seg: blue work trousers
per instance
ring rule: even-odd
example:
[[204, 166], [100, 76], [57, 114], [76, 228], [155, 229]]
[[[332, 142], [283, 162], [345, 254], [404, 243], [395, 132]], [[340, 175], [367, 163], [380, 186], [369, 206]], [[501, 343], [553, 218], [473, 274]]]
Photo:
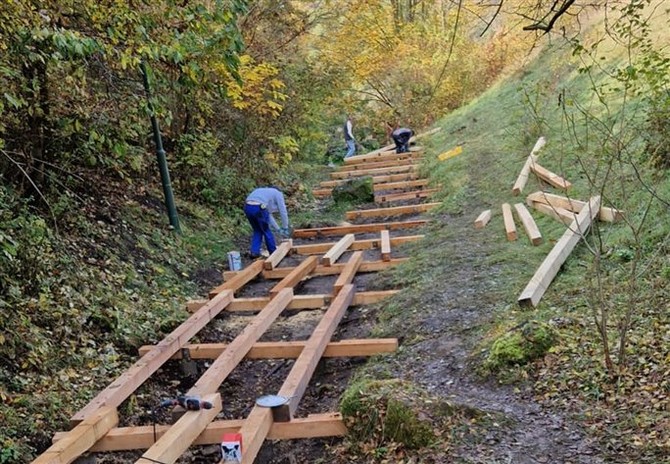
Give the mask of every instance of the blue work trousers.
[[267, 249], [270, 254], [274, 252], [276, 248], [276, 245], [274, 237], [270, 229], [270, 213], [260, 205], [255, 205], [245, 204], [244, 208], [244, 212], [253, 230], [250, 252], [252, 256], [260, 256], [262, 240], [265, 239]]

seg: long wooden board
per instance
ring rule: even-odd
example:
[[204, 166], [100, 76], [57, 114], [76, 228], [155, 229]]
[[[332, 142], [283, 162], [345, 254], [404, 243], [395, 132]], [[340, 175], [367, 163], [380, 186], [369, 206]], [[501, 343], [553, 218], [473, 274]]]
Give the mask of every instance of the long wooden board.
[[351, 171], [330, 172], [330, 177], [333, 179], [347, 179], [356, 177], [371, 176], [377, 176], [401, 173], [415, 172], [419, 167], [415, 165], [405, 165], [401, 166], [395, 166], [382, 168], [366, 169]]
[[[526, 201], [529, 206], [534, 206], [530, 203], [535, 202], [545, 203], [553, 206], [560, 207], [573, 212], [579, 213], [587, 203], [587, 202], [563, 196], [540, 191], [529, 194]], [[624, 211], [609, 207], [601, 207], [599, 212], [598, 219], [607, 222], [616, 222], [622, 219]]]
[[356, 225], [327, 227], [304, 229], [296, 229], [293, 234], [294, 238], [307, 238], [344, 235], [351, 233], [366, 233], [379, 232], [382, 230], [392, 230], [414, 228], [425, 225], [428, 221], [426, 220], [413, 220], [411, 221], [387, 222]]
[[236, 279], [228, 281], [212, 290], [209, 293], [209, 297], [212, 298], [223, 291], [230, 290], [236, 292], [249, 282], [258, 276], [264, 270], [264, 262], [261, 260], [257, 260], [236, 275]]
[[[294, 418], [289, 422], [273, 423], [268, 434], [268, 439], [291, 439], [342, 436], [347, 432], [340, 413], [325, 413], [323, 414], [312, 414], [304, 418]], [[161, 438], [169, 429], [170, 425], [156, 425], [156, 427], [150, 426], [141, 426], [117, 428], [113, 428], [96, 442], [90, 451], [95, 452], [124, 451], [146, 449], [153, 445], [155, 441], [154, 437]], [[223, 433], [238, 433], [245, 420], [223, 420], [211, 422], [206, 428], [194, 441], [193, 445], [205, 445], [220, 444]], [[57, 432], [54, 437], [54, 442], [63, 441], [69, 432]]]
[[352, 245], [355, 240], [354, 234], [348, 234], [343, 237], [329, 249], [321, 259], [321, 263], [325, 266], [329, 266], [335, 263], [348, 248]]
[[530, 155], [527, 158], [513, 186], [512, 191], [515, 196], [520, 194], [523, 190], [527, 182], [530, 173], [531, 165], [535, 164], [537, 160], [537, 154], [541, 148], [545, 145], [546, 141], [545, 137], [540, 137], [537, 141], [532, 150]]
[[[300, 245], [294, 245], [293, 250], [296, 253], [304, 255], [317, 254], [323, 253], [329, 250], [336, 242], [329, 242], [327, 243], [310, 244]], [[381, 247], [381, 239], [365, 239], [354, 241], [350, 247], [351, 250], [361, 250]], [[425, 237], [422, 235], [410, 235], [408, 236], [391, 237], [390, 242], [391, 246], [397, 246], [406, 243], [418, 241]]]
[[[406, 181], [415, 180], [419, 178], [419, 174], [415, 172], [410, 172], [406, 173], [393, 174], [374, 176], [372, 177], [373, 183], [386, 183]], [[324, 188], [332, 188], [338, 185], [348, 181], [348, 179], [337, 179], [339, 180], [324, 181], [320, 183], [320, 186]]]
[[382, 261], [391, 261], [391, 242], [389, 232], [388, 230], [382, 230], [380, 239], [381, 241], [381, 255]]
[[408, 158], [406, 159], [397, 159], [377, 161], [372, 161], [364, 163], [343, 165], [336, 170], [339, 172], [343, 172], [354, 171], [364, 169], [372, 169], [415, 164], [419, 158]]
[[600, 197], [596, 196], [591, 198], [588, 204], [578, 215], [549, 253], [520, 295], [518, 299], [519, 304], [523, 306], [536, 306], [557, 274], [561, 266], [565, 261], [576, 245], [584, 236], [594, 218], [599, 214], [600, 208]]
[[355, 251], [349, 259], [349, 260], [344, 267], [341, 273], [334, 284], [333, 289], [333, 293], [336, 295], [341, 291], [344, 286], [349, 284], [353, 281], [354, 277], [358, 271], [362, 262], [363, 258], [363, 251]]
[[530, 168], [532, 172], [536, 174], [540, 179], [548, 183], [552, 186], [559, 189], [563, 190], [567, 190], [571, 188], [572, 184], [559, 175], [554, 173], [548, 169], [540, 165], [536, 162], [531, 164]]
[[290, 240], [283, 241], [276, 249], [264, 262], [264, 270], [271, 270], [275, 268], [281, 261], [285, 257], [291, 252], [294, 243]]
[[[394, 338], [384, 339], [350, 339], [329, 343], [324, 352], [323, 357], [345, 357], [368, 356], [394, 352], [398, 345], [398, 340]], [[280, 342], [256, 342], [247, 354], [244, 359], [291, 359], [299, 356], [305, 345], [306, 341], [284, 341]], [[190, 359], [216, 359], [229, 345], [225, 343], [209, 343], [207, 344], [190, 344], [183, 347], [189, 350]], [[139, 354], [142, 355], [152, 349], [154, 345], [146, 345], [139, 348]], [[182, 358], [181, 353], [177, 352], [171, 359], [177, 360]]]
[[501, 207], [502, 207], [502, 211], [504, 224], [506, 235], [508, 241], [513, 241], [517, 239], [517, 235], [516, 226], [514, 221], [512, 212], [510, 204], [504, 202]]
[[422, 150], [418, 150], [397, 154], [394, 149], [393, 151], [386, 151], [377, 153], [373, 155], [361, 155], [348, 158], [344, 160], [344, 165], [366, 164], [370, 162], [375, 162], [389, 160], [403, 160], [421, 158], [423, 155]]
[[439, 191], [439, 189], [436, 188], [432, 189], [425, 189], [421, 190], [398, 193], [390, 194], [383, 194], [375, 196], [375, 202], [379, 203], [388, 202], [402, 201], [414, 199], [426, 198], [431, 196]]
[[[359, 272], [375, 272], [395, 266], [408, 260], [410, 258], [395, 258], [388, 261], [366, 261], [362, 263], [359, 269]], [[337, 263], [330, 266], [326, 266], [318, 265], [310, 274], [314, 276], [334, 275], [342, 272], [344, 267], [347, 264]], [[263, 277], [267, 279], [282, 279], [289, 275], [289, 273], [295, 269], [294, 267], [283, 267], [268, 271], [263, 271]], [[224, 278], [230, 276], [234, 276], [234, 271], [228, 271], [224, 273]]]
[[562, 223], [566, 225], [570, 225], [576, 216], [576, 213], [573, 212], [560, 207], [561, 206], [553, 206], [545, 203], [535, 202], [531, 202], [534, 209], [550, 216]]
[[532, 244], [536, 246], [542, 243], [543, 239], [541, 234], [535, 222], [530, 213], [525, 206], [521, 203], [516, 203], [514, 206], [520, 219], [529, 238]]
[[315, 269], [318, 263], [318, 257], [314, 256], [308, 256], [304, 261], [294, 268], [278, 283], [270, 290], [270, 297], [273, 298], [279, 294], [283, 290], [287, 288], [292, 288], [294, 287]]
[[388, 217], [409, 214], [415, 214], [427, 211], [440, 205], [441, 205], [441, 202], [434, 202], [430, 203], [425, 203], [413, 205], [371, 209], [363, 210], [348, 211], [344, 214], [347, 220], [353, 220], [361, 218], [378, 217]]
[[380, 182], [374, 183], [373, 188], [374, 192], [379, 192], [393, 190], [406, 189], [426, 186], [430, 183], [428, 179], [418, 179], [416, 180], [412, 180], [396, 182], [388, 182], [384, 183]]
[[233, 290], [224, 290], [202, 307], [160, 342], [152, 351], [141, 358], [92, 400], [85, 407], [72, 417], [71, 421], [75, 424], [84, 420], [99, 409], [105, 406], [110, 406], [116, 408], [124, 401], [143, 383], [195, 335], [222, 311], [233, 300]]

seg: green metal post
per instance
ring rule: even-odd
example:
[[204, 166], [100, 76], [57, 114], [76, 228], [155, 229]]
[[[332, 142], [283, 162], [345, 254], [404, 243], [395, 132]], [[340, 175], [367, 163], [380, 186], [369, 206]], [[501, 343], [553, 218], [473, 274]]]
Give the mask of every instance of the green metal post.
[[147, 71], [144, 62], [140, 61], [140, 66], [143, 78], [144, 87], [147, 97], [147, 105], [150, 112], [150, 117], [153, 131], [153, 135], [156, 147], [157, 159], [161, 177], [166, 206], [170, 223], [174, 230], [181, 234], [181, 231], [173, 194], [166, 157], [166, 153], [163, 147], [161, 134], [159, 126], [151, 99], [151, 94]]

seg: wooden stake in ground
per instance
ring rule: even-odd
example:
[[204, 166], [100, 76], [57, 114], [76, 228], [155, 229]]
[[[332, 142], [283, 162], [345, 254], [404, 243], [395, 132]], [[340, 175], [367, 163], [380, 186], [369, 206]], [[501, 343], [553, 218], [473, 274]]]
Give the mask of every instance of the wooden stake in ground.
[[478, 229], [484, 228], [487, 225], [491, 218], [491, 211], [490, 209], [482, 212], [477, 218], [474, 223], [475, 228]]
[[532, 164], [534, 164], [537, 160], [537, 152], [545, 145], [546, 141], [544, 137], [540, 137], [537, 141], [520, 172], [518, 177], [514, 184], [512, 191], [515, 196], [520, 194], [525, 186], [527, 182]]
[[536, 306], [544, 294], [561, 267], [580, 239], [584, 237], [593, 219], [598, 215], [600, 208], [600, 197], [596, 196], [591, 198], [588, 204], [579, 214], [570, 226], [556, 244], [535, 273], [517, 300], [521, 306]]
[[517, 235], [516, 228], [511, 209], [511, 207], [507, 202], [502, 205], [502, 211], [504, 224], [506, 235], [508, 241], [513, 241], [517, 239]]
[[391, 247], [390, 232], [387, 230], [383, 230], [381, 233], [381, 253], [382, 261], [391, 261]]
[[536, 246], [542, 243], [542, 236], [535, 222], [530, 213], [525, 206], [521, 203], [516, 203], [514, 206], [528, 236], [532, 244]]

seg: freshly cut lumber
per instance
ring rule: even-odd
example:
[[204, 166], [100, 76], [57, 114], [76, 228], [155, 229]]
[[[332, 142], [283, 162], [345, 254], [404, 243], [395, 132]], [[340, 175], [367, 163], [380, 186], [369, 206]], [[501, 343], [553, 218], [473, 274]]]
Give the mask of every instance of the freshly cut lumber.
[[85, 419], [71, 430], [62, 434], [61, 440], [50, 447], [42, 454], [32, 461], [33, 464], [67, 464], [74, 461], [83, 454], [88, 451], [103, 437], [111, 430], [117, 426], [119, 420], [117, 411], [115, 407], [104, 407], [99, 409]]
[[535, 202], [531, 202], [533, 208], [541, 212], [550, 216], [566, 225], [570, 225], [576, 216], [577, 215], [573, 212], [565, 209], [558, 206], [553, 206], [545, 203]]
[[[288, 422], [273, 423], [268, 434], [268, 439], [291, 439], [342, 436], [347, 432], [340, 413], [309, 414], [306, 418], [295, 418]], [[112, 428], [107, 434], [100, 438], [90, 450], [94, 452], [102, 452], [147, 449], [155, 443], [154, 434], [158, 438], [163, 436], [169, 429], [170, 425], [156, 425], [155, 429], [151, 426], [141, 426], [117, 428]], [[193, 445], [203, 445], [220, 444], [223, 433], [237, 433], [245, 420], [223, 420], [211, 422], [207, 427], [194, 441]], [[57, 432], [54, 437], [54, 442], [62, 441], [68, 432]]]
[[477, 218], [474, 223], [475, 228], [478, 229], [484, 228], [487, 225], [491, 218], [491, 211], [490, 209], [482, 212]]
[[[331, 294], [313, 294], [309, 295], [294, 295], [293, 299], [289, 304], [286, 309], [296, 310], [305, 309], [318, 309], [322, 308], [328, 304], [332, 298]], [[251, 297], [249, 298], [236, 298], [226, 307], [226, 311], [231, 312], [256, 312], [262, 310], [270, 301], [270, 297]], [[374, 303], [382, 300], [398, 292], [398, 290], [386, 290], [381, 291], [357, 292], [354, 297], [354, 305], [361, 305]], [[195, 312], [210, 300], [193, 300], [187, 307], [188, 312]]]
[[[367, 153], [363, 155], [353, 156], [344, 160], [345, 164], [353, 164], [365, 162], [380, 156], [384, 156], [384, 153], [395, 149], [395, 144], [390, 144], [383, 147], [373, 151]], [[439, 127], [431, 130], [414, 136], [410, 139], [410, 143], [424, 137], [429, 136], [441, 130], [441, 128]], [[412, 147], [411, 150], [416, 150], [416, 147]], [[403, 155], [407, 153], [398, 154], [398, 155]]]
[[571, 183], [562, 177], [543, 167], [536, 162], [531, 164], [530, 169], [542, 180], [548, 183], [554, 187], [563, 190], [567, 190], [572, 187]]
[[433, 189], [426, 189], [422, 190], [390, 194], [379, 195], [375, 196], [375, 202], [379, 203], [386, 202], [409, 200], [413, 199], [430, 197], [435, 193], [439, 191], [439, 189], [435, 188]]
[[284, 288], [264, 307], [244, 329], [241, 334], [237, 336], [210, 366], [188, 392], [187, 396], [203, 396], [217, 391], [220, 385], [245, 356], [251, 348], [288, 305], [293, 297], [293, 288]]
[[510, 204], [506, 203], [502, 203], [502, 209], [503, 219], [506, 235], [508, 241], [513, 241], [517, 239], [517, 235], [516, 226], [513, 217]]
[[[368, 356], [393, 352], [397, 349], [398, 341], [394, 337], [384, 339], [351, 339], [329, 343], [323, 355], [325, 357], [345, 357]], [[256, 342], [247, 354], [244, 359], [285, 359], [298, 358], [305, 345], [306, 341], [288, 341], [284, 342]], [[190, 359], [215, 359], [225, 350], [228, 345], [224, 343], [210, 343], [206, 344], [191, 344], [184, 347], [189, 350]], [[142, 355], [150, 350], [154, 346], [146, 345], [139, 348], [139, 354]], [[171, 359], [176, 360], [181, 359], [182, 355], [179, 351]]]
[[536, 246], [542, 243], [542, 236], [535, 222], [530, 213], [525, 206], [521, 203], [516, 203], [514, 206], [528, 236], [532, 244]]
[[304, 229], [296, 229], [293, 234], [294, 238], [306, 238], [345, 235], [351, 233], [365, 233], [378, 232], [382, 230], [393, 230], [419, 227], [424, 225], [429, 221], [425, 220], [413, 220], [411, 221], [387, 222], [356, 225], [327, 227]]
[[312, 194], [316, 197], [327, 197], [331, 195], [332, 193], [332, 188], [319, 188], [321, 189], [316, 189], [312, 190]]
[[583, 238], [593, 219], [599, 214], [600, 208], [600, 196], [594, 196], [578, 215], [552, 249], [535, 273], [517, 300], [521, 306], [536, 306], [544, 294], [558, 272], [560, 268], [581, 238]]
[[331, 247], [321, 259], [321, 264], [325, 266], [329, 266], [335, 263], [344, 252], [352, 245], [355, 240], [354, 234], [347, 234], [341, 238], [338, 242]]
[[391, 261], [391, 246], [390, 235], [388, 230], [381, 230], [381, 253], [382, 261]]
[[388, 150], [372, 154], [360, 155], [351, 157], [344, 160], [344, 165], [348, 165], [363, 164], [385, 160], [402, 160], [420, 158], [423, 156], [422, 150], [418, 150], [402, 153], [396, 153], [394, 148], [392, 151]]
[[416, 179], [418, 180], [413, 180], [397, 182], [390, 182], [382, 183], [378, 182], [373, 185], [374, 192], [386, 191], [391, 190], [405, 189], [417, 187], [422, 187], [428, 185], [429, 181], [428, 179]]
[[221, 396], [217, 393], [203, 397], [203, 401], [207, 401], [212, 404], [212, 408], [195, 411], [187, 411], [136, 461], [136, 464], [145, 464], [148, 462], [171, 464], [177, 461], [180, 457], [204, 431], [222, 409]]
[[444, 152], [437, 156], [437, 160], [444, 161], [459, 155], [463, 152], [462, 146], [459, 145], [445, 152]]
[[363, 251], [355, 251], [349, 259], [349, 260], [344, 267], [341, 273], [334, 284], [333, 288], [333, 292], [336, 296], [346, 284], [350, 284], [353, 280], [355, 276], [359, 269], [363, 259]]
[[81, 410], [72, 417], [71, 421], [75, 424], [84, 420], [101, 408], [105, 406], [116, 408], [124, 401], [147, 379], [162, 366], [165, 362], [223, 310], [233, 300], [233, 290], [224, 290], [203, 306], [167, 336], [151, 351], [136, 362], [93, 399]]
[[[334, 300], [313, 332], [301, 354], [295, 362], [278, 395], [289, 399], [285, 407], [288, 411], [288, 416], [292, 418], [322, 355], [336, 328], [352, 301], [355, 290], [353, 285], [345, 285]], [[272, 410], [255, 405], [252, 409], [240, 430], [244, 447], [242, 463], [247, 464], [253, 463], [265, 439], [268, 435], [273, 422]]]
[[[553, 206], [560, 207], [573, 212], [579, 213], [587, 203], [587, 202], [559, 195], [539, 191], [528, 194], [527, 202], [530, 206], [530, 202], [536, 202], [545, 203]], [[617, 222], [623, 218], [623, 211], [614, 208], [606, 207], [600, 207], [598, 218], [599, 220], [607, 222]]]
[[[385, 183], [405, 181], [415, 180], [419, 178], [419, 174], [415, 172], [410, 172], [406, 173], [393, 174], [374, 176], [372, 177], [373, 183]], [[348, 179], [337, 179], [339, 180], [324, 181], [320, 183], [320, 186], [324, 188], [331, 188], [335, 187], [340, 184], [348, 181]]]
[[285, 277], [270, 290], [270, 297], [273, 298], [286, 288], [293, 288], [304, 278], [315, 269], [318, 263], [318, 257], [314, 256], [308, 256], [304, 261], [290, 271], [288, 275]]
[[363, 169], [352, 171], [339, 171], [330, 173], [330, 177], [333, 179], [347, 179], [356, 177], [371, 176], [376, 176], [401, 173], [413, 172], [417, 170], [419, 166], [413, 165], [405, 165], [403, 166], [396, 166], [381, 168], [367, 169]]
[[[395, 258], [388, 261], [364, 261], [359, 268], [359, 272], [375, 272], [380, 271], [407, 261], [410, 258]], [[311, 275], [316, 276], [333, 275], [340, 274], [347, 264], [337, 263], [330, 266], [317, 266]], [[266, 279], [282, 279], [289, 275], [290, 272], [296, 268], [292, 267], [282, 267], [269, 271], [264, 271], [262, 276]], [[235, 271], [226, 271], [223, 278], [233, 277]]]
[[[325, 252], [331, 248], [336, 242], [330, 242], [328, 243], [311, 244], [301, 245], [294, 245], [293, 250], [296, 253], [304, 255], [315, 254], [320, 254]], [[354, 241], [350, 248], [352, 250], [361, 250], [381, 247], [381, 239], [365, 239]], [[395, 246], [405, 243], [417, 241], [422, 239], [425, 235], [410, 235], [408, 236], [390, 237], [390, 245]]]
[[353, 171], [364, 169], [372, 169], [414, 164], [418, 158], [407, 158], [405, 159], [393, 159], [389, 160], [373, 161], [364, 163], [344, 165], [337, 169], [338, 172], [342, 172]]
[[257, 260], [236, 275], [236, 279], [227, 281], [209, 292], [209, 297], [213, 299], [216, 295], [225, 290], [231, 290], [236, 292], [249, 282], [258, 276], [264, 270], [264, 262], [260, 260]]
[[293, 242], [290, 238], [289, 240], [283, 241], [276, 249], [264, 262], [264, 270], [272, 270], [280, 263], [282, 259], [290, 253], [293, 246]]
[[399, 206], [395, 207], [379, 208], [363, 210], [348, 211], [344, 214], [347, 220], [352, 220], [360, 218], [379, 217], [387, 217], [400, 215], [421, 213], [429, 210], [437, 206], [441, 205], [441, 202], [435, 202], [431, 203], [424, 203], [415, 205]]
[[537, 160], [537, 152], [545, 145], [546, 141], [545, 137], [540, 137], [537, 141], [532, 150], [530, 155], [527, 158], [513, 186], [512, 192], [515, 196], [520, 194], [525, 186], [527, 182], [530, 173], [531, 165], [535, 164]]

